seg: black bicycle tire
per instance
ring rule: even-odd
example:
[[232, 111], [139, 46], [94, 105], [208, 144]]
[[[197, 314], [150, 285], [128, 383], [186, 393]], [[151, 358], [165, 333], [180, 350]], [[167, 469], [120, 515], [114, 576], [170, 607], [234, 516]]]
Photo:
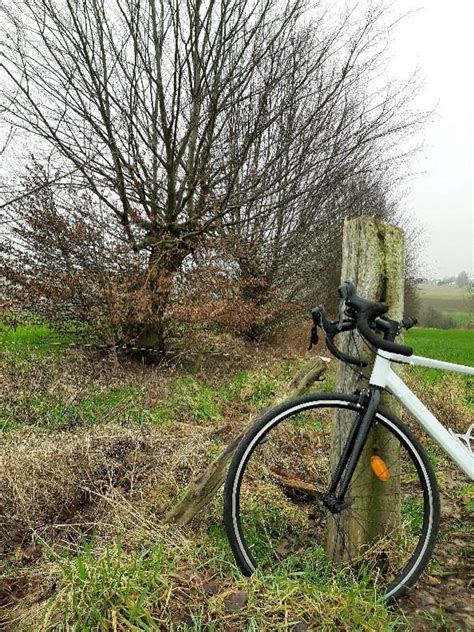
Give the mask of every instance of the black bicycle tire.
[[[245, 575], [250, 576], [256, 569], [248, 565], [249, 551], [245, 547], [245, 539], [239, 531], [240, 519], [238, 515], [238, 496], [242, 479], [245, 471], [246, 463], [241, 467], [241, 462], [244, 457], [248, 461], [258, 442], [255, 442], [250, 452], [248, 450], [257, 435], [264, 430], [262, 437], [278, 424], [292, 415], [288, 411], [298, 411], [312, 403], [333, 402], [326, 406], [336, 408], [341, 406], [361, 412], [358, 396], [339, 393], [319, 393], [295, 397], [268, 411], [252, 425], [240, 442], [235, 453], [228, 471], [224, 493], [224, 522], [228, 540], [239, 568]], [[424, 504], [428, 501], [429, 513], [423, 524], [423, 529], [418, 544], [409, 560], [394, 581], [385, 587], [384, 595], [388, 602], [395, 601], [417, 582], [425, 569], [435, 547], [440, 517], [440, 504], [438, 487], [433, 469], [425, 451], [418, 440], [406, 425], [389, 411], [379, 407], [376, 413], [378, 421], [398, 438], [407, 450], [417, 470], [423, 490]], [[277, 422], [271, 423], [275, 418], [281, 417]]]

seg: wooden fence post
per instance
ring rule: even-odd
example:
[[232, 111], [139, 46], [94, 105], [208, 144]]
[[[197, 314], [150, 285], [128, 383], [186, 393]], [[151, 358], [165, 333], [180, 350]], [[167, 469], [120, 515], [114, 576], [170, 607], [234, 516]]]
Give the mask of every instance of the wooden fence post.
[[[350, 281], [355, 285], [358, 295], [369, 300], [386, 302], [390, 307], [388, 317], [401, 321], [403, 316], [405, 271], [404, 233], [400, 228], [369, 217], [359, 217], [344, 222], [341, 281]], [[353, 480], [357, 477], [358, 493], [347, 515], [342, 514], [338, 530], [334, 522], [330, 525], [327, 544], [328, 552], [334, 560], [342, 563], [350, 557], [355, 557], [363, 545], [367, 544], [378, 535], [396, 527], [399, 517], [400, 493], [397, 475], [392, 476], [389, 484], [378, 481], [367, 467], [368, 460], [378, 445], [388, 444], [384, 455], [389, 455], [390, 462], [396, 462], [399, 444], [383, 428], [377, 428], [370, 435]], [[352, 356], [359, 356], [370, 363], [365, 372], [369, 376], [373, 361], [373, 354], [362, 340], [358, 333], [354, 331], [354, 337], [341, 335], [340, 349]], [[348, 393], [367, 386], [367, 382], [345, 364], [339, 363], [336, 390]], [[331, 458], [334, 466], [337, 461], [346, 437], [348, 423], [346, 417], [349, 413], [342, 412], [335, 416], [332, 438]], [[381, 404], [398, 415], [398, 407], [384, 395]], [[366, 524], [362, 524], [362, 516], [366, 517]]]

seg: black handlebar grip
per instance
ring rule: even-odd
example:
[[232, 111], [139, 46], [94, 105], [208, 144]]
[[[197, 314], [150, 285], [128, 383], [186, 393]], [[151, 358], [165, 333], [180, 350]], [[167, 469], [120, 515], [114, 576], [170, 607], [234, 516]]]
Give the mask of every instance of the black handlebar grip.
[[375, 348], [406, 356], [411, 356], [413, 353], [413, 349], [408, 346], [402, 345], [389, 341], [383, 339], [372, 330], [368, 322], [385, 313], [389, 309], [384, 303], [377, 303], [371, 308], [358, 313], [356, 317], [357, 328], [363, 337], [372, 344]]
[[407, 317], [402, 320], [402, 324], [405, 328], [407, 330], [411, 328], [417, 324], [418, 322], [416, 318], [412, 317]]

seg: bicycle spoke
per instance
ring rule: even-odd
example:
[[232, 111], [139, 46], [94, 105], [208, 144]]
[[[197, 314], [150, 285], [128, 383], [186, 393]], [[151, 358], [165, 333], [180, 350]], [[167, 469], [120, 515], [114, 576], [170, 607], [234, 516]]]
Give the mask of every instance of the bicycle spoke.
[[[389, 449], [390, 441], [398, 441], [394, 434], [377, 443], [377, 452], [383, 459], [390, 476], [385, 482], [377, 477], [370, 464], [357, 468], [345, 498], [349, 505], [333, 515], [325, 506], [325, 497], [338, 454], [343, 450], [348, 431], [359, 412], [343, 410], [343, 423], [336, 446], [331, 446], [331, 432], [321, 432], [321, 426], [330, 425], [335, 409], [319, 407], [315, 412], [305, 411], [271, 429], [251, 455], [241, 482], [240, 515], [242, 534], [248, 541], [257, 564], [270, 568], [287, 560], [291, 568], [299, 568], [306, 561], [314, 563], [323, 555], [328, 570], [352, 579], [382, 585], [392, 581], [409, 562], [421, 537], [426, 507], [417, 469], [405, 446], [399, 442]], [[395, 492], [395, 501], [387, 502], [384, 496]]]

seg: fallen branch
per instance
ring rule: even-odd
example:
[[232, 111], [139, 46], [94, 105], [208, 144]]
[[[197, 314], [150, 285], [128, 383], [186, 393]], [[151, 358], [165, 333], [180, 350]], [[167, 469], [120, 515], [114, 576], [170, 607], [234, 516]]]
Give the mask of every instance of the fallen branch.
[[[229, 464], [236, 449], [244, 433], [240, 433], [215, 460], [208, 466], [204, 473], [189, 485], [186, 493], [179, 503], [170, 510], [165, 518], [165, 522], [170, 522], [180, 525], [188, 524], [203, 508], [207, 506], [212, 498], [224, 482]], [[319, 357], [310, 360], [288, 385], [284, 391], [278, 395], [272, 403], [272, 407], [290, 398], [301, 394], [316, 381], [321, 381], [329, 361]], [[260, 415], [264, 414], [268, 409], [267, 407]]]
[[286, 493], [293, 497], [300, 497], [308, 500], [312, 500], [316, 499], [321, 495], [318, 487], [282, 470], [276, 469], [270, 469], [271, 473], [276, 483], [285, 490]]

